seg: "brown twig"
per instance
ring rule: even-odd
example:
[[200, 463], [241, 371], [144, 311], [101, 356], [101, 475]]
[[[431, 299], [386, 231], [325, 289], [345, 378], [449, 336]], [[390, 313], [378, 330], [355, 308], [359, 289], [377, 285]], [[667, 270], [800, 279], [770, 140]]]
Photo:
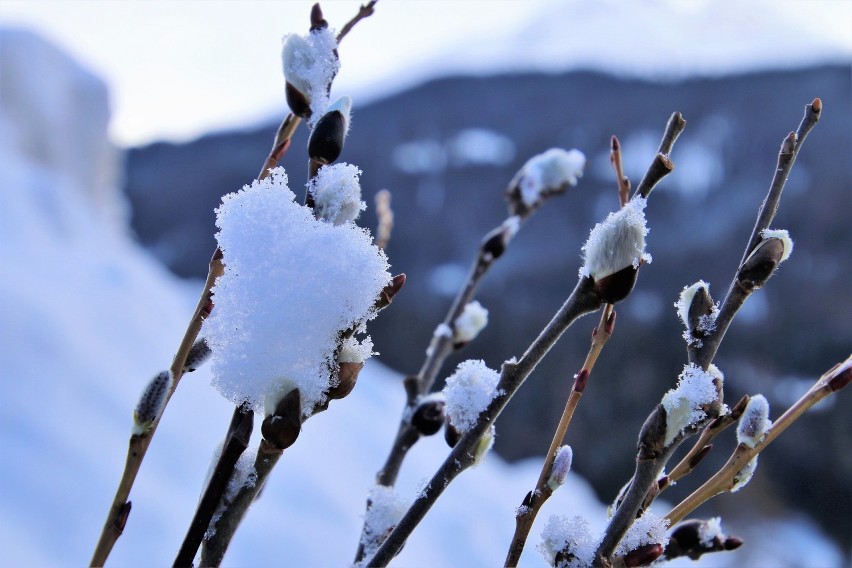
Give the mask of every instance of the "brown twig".
[[[136, 477], [161, 419], [162, 413], [143, 434], [131, 436], [124, 471], [89, 566], [103, 566], [116, 542], [123, 532], [130, 510], [131, 505], [128, 498]], [[223, 269], [221, 252], [217, 249], [210, 261], [207, 279], [192, 317], [170, 368], [173, 380], [166, 398], [166, 405], [173, 394], [184, 372], [186, 361], [201, 328], [204, 319], [212, 308], [212, 288], [217, 277], [222, 274]]]
[[647, 198], [659, 181], [673, 170], [674, 164], [670, 161], [669, 156], [674, 144], [686, 125], [686, 121], [679, 112], [675, 112], [670, 117], [666, 127], [656, 155], [650, 167], [634, 192], [634, 196], [638, 195]]
[[630, 180], [623, 174], [621, 145], [617, 137], [614, 134], [611, 139], [610, 161], [615, 172], [618, 186], [618, 193], [620, 205], [623, 208], [629, 200], [629, 195], [631, 187]]
[[374, 8], [378, 0], [370, 0], [367, 4], [361, 5], [357, 14], [348, 22], [343, 26], [337, 36], [337, 42], [339, 43], [351, 30], [359, 21], [370, 16], [374, 13]]
[[383, 189], [376, 193], [375, 198], [375, 209], [378, 220], [378, 224], [375, 241], [377, 247], [381, 249], [385, 249], [389, 241], [394, 222], [394, 214], [391, 205], [391, 195], [390, 191]]
[[515, 532], [504, 564], [507, 568], [517, 566], [533, 523], [542, 506], [552, 494], [553, 490], [548, 482], [553, 470], [553, 466], [557, 452], [564, 438], [576, 408], [583, 393], [592, 370], [601, 351], [613, 332], [615, 321], [614, 305], [607, 304], [602, 311], [600, 321], [593, 331], [591, 345], [582, 368], [575, 378], [570, 394], [546, 455], [540, 475], [533, 491], [527, 494], [517, 512]]
[[776, 438], [796, 421], [801, 415], [818, 402], [848, 385], [852, 378], [852, 354], [847, 359], [833, 367], [821, 376], [817, 382], [779, 418], [767, 430], [762, 440], [752, 447], [742, 444], [738, 445], [727, 462], [719, 471], [700, 487], [670, 511], [665, 517], [673, 525], [684, 518], [699, 506], [714, 496], [731, 490], [734, 485], [734, 479], [747, 463], [759, 454]]

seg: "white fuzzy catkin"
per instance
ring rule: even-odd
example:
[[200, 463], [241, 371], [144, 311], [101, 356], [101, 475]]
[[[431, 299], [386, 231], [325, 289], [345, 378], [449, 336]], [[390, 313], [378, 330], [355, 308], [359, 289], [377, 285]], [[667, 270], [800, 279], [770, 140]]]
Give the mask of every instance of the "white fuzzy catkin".
[[150, 429], [153, 424], [161, 415], [165, 406], [167, 396], [172, 384], [173, 379], [170, 371], [161, 371], [150, 380], [141, 394], [133, 413], [134, 423], [132, 429], [133, 435], [141, 435]]
[[464, 343], [469, 342], [476, 338], [481, 330], [485, 328], [488, 322], [488, 310], [483, 307], [477, 300], [466, 304], [462, 312], [454, 321], [454, 342], [459, 343]]
[[758, 459], [759, 455], [755, 455], [734, 477], [734, 484], [729, 492], [733, 493], [739, 491], [750, 481], [755, 471], [758, 464]]
[[303, 94], [310, 104], [311, 112], [311, 121], [317, 120], [326, 110], [329, 104], [328, 87], [341, 66], [333, 51], [337, 48], [336, 32], [327, 27], [318, 30], [314, 30], [303, 36], [296, 34], [285, 35], [282, 53], [282, 61], [285, 78], [290, 84]]
[[700, 542], [703, 546], [708, 548], [712, 546], [717, 538], [722, 542], [724, 542], [726, 538], [721, 528], [721, 517], [713, 517], [699, 525], [699, 538]]
[[713, 365], [706, 371], [693, 364], [688, 364], [679, 377], [677, 387], [668, 391], [664, 396], [661, 403], [666, 413], [666, 433], [664, 445], [668, 446], [684, 429], [694, 424], [705, 417], [706, 413], [701, 407], [714, 401], [717, 396], [716, 388], [713, 382], [715, 378], [723, 380], [723, 374]]
[[545, 195], [560, 191], [566, 186], [575, 186], [582, 175], [586, 161], [585, 154], [575, 149], [568, 151], [558, 148], [551, 148], [543, 153], [530, 158], [524, 165], [518, 174], [520, 178], [518, 183], [522, 200], [527, 206], [532, 207]]
[[638, 268], [641, 262], [651, 262], [651, 256], [645, 250], [645, 236], [649, 233], [644, 212], [648, 200], [638, 196], [633, 198], [620, 210], [610, 213], [605, 220], [599, 223], [592, 229], [586, 242], [582, 247], [584, 263], [579, 272], [580, 277], [591, 277], [596, 281], [630, 266]]
[[737, 431], [737, 439], [738, 443], [744, 444], [750, 448], [754, 448], [756, 444], [762, 440], [771, 423], [769, 419], [769, 405], [767, 399], [762, 395], [758, 394], [750, 397], [749, 401], [739, 420]]
[[368, 493], [368, 508], [365, 515], [363, 532], [361, 542], [364, 548], [364, 563], [375, 554], [390, 529], [396, 525], [408, 509], [410, 504], [399, 495], [394, 488], [375, 484]]
[[573, 456], [573, 452], [571, 447], [567, 445], [563, 445], [557, 451], [551, 471], [547, 484], [551, 491], [555, 491], [559, 486], [563, 485], [571, 468]]
[[267, 178], [226, 196], [217, 211], [217, 240], [224, 255], [225, 273], [218, 278], [214, 291], [217, 305], [204, 325], [204, 332], [212, 351], [213, 385], [235, 405], [248, 401], [255, 410], [261, 410], [267, 397], [279, 399], [293, 388], [300, 389], [303, 416], [309, 416], [315, 405], [324, 401], [323, 392], [328, 388], [340, 331], [362, 324], [374, 315], [374, 302], [390, 279], [386, 257], [373, 243], [369, 232], [351, 223], [336, 225], [315, 219], [310, 209], [295, 202], [295, 196], [287, 186], [287, 177], [282, 168], [275, 168]]
[[347, 163], [340, 163], [321, 167], [314, 178], [308, 183], [308, 190], [314, 199], [316, 211], [320, 219], [338, 225], [355, 221], [362, 211], [366, 209], [366, 203], [361, 200], [361, 189], [359, 181], [361, 170], [355, 166]]
[[445, 412], [453, 426], [463, 433], [473, 426], [480, 414], [496, 396], [503, 392], [496, 389], [499, 379], [499, 373], [487, 367], [482, 360], [467, 360], [458, 365], [456, 372], [447, 379], [443, 390], [446, 400]]
[[761, 233], [761, 237], [765, 240], [771, 238], [777, 238], [781, 240], [783, 245], [783, 252], [779, 264], [787, 260], [791, 254], [793, 249], [793, 242], [787, 230], [764, 229]]

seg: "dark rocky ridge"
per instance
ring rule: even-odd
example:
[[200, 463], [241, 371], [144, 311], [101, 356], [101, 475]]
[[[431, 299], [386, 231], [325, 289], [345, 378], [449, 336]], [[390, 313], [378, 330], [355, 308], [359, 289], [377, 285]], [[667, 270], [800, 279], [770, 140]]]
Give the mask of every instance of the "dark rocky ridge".
[[[679, 323], [671, 306], [682, 287], [702, 278], [711, 283], [711, 294], [722, 300], [772, 176], [781, 140], [799, 123], [804, 105], [819, 95], [824, 103], [824, 116], [807, 141], [793, 170], [773, 228], [788, 228], [797, 246], [793, 255], [766, 287], [747, 302], [715, 360], [727, 377], [727, 401], [733, 404], [742, 394], [764, 392], [776, 418], [789, 404], [796, 377], [811, 379], [848, 355], [852, 340], [852, 297], [848, 290], [852, 259], [850, 179], [852, 78], [848, 65], [661, 84], [585, 73], [443, 78], [359, 109], [356, 103], [352, 129], [341, 159], [360, 166], [366, 201], [381, 187], [392, 190], [396, 224], [388, 251], [394, 273], [405, 272], [409, 280], [391, 309], [369, 326], [382, 361], [403, 372], [416, 372], [432, 332], [451, 302], [435, 288], [467, 268], [481, 237], [506, 217], [501, 192], [525, 159], [552, 146], [582, 149], [590, 160], [586, 176], [572, 192], [549, 203], [530, 220], [483, 285], [478, 298], [491, 312], [489, 325], [480, 338], [449, 361], [444, 377], [463, 359], [482, 358], [494, 369], [506, 358], [520, 355], [575, 285], [581, 245], [592, 225], [617, 206], [613, 177], [606, 160], [610, 134], [618, 134], [623, 144], [628, 173], [635, 185], [651, 158], [669, 113], [680, 110], [689, 123], [672, 156], [677, 168], [655, 191], [648, 208], [652, 264], [642, 269], [634, 294], [618, 307], [617, 331], [596, 368], [567, 440], [575, 448], [575, 468], [595, 485], [603, 499], [609, 499], [632, 472], [636, 435], [645, 417], [675, 380], [686, 359]], [[133, 206], [133, 225], [141, 241], [179, 275], [202, 277], [214, 245], [214, 210], [221, 196], [253, 180], [270, 146], [276, 123], [251, 131], [214, 134], [185, 145], [158, 143], [128, 152], [127, 191]], [[826, 412], [813, 411], [765, 452], [753, 486], [736, 496], [719, 497], [699, 511], [701, 517], [742, 508], [743, 500], [764, 508], [772, 492], [808, 511], [849, 550], [852, 500], [848, 482], [852, 469], [852, 396], [844, 391]], [[499, 420], [497, 450], [509, 460], [544, 453], [574, 374], [583, 360], [595, 318], [588, 317], [572, 327]], [[515, 154], [500, 165], [463, 164], [451, 141], [468, 128], [488, 129], [513, 141]], [[694, 476], [673, 489], [667, 498], [675, 502], [726, 459], [733, 434], [724, 437]], [[306, 166], [306, 130], [301, 129], [284, 161], [294, 190], [299, 194]], [[431, 155], [432, 170], [406, 174], [400, 168], [400, 144], [422, 142], [405, 167]], [[376, 226], [372, 208], [360, 219], [363, 226]]]

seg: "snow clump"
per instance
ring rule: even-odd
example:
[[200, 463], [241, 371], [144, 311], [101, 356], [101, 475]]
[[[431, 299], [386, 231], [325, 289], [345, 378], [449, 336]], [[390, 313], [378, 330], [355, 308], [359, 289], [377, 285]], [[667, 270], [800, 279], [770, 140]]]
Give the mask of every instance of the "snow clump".
[[[702, 279], [690, 286], [684, 287], [679, 296], [678, 300], [674, 305], [680, 318], [686, 329], [683, 333], [684, 340], [686, 341], [688, 346], [694, 345], [700, 348], [702, 345], [702, 341], [693, 335], [689, 319], [689, 311], [694, 297], [697, 292], [702, 289], [709, 291], [709, 284]], [[718, 302], [710, 307], [710, 314], [700, 316], [696, 331], [702, 332], [706, 334], [712, 332], [715, 328], [715, 324], [719, 311], [719, 306]]]
[[[581, 516], [570, 517], [553, 515], [549, 519], [541, 535], [543, 540], [538, 549], [550, 566], [556, 566], [560, 568], [584, 568], [592, 565], [594, 554], [599, 541], [591, 536], [588, 522]], [[556, 555], [564, 550], [570, 557], [556, 565]]]
[[793, 242], [787, 230], [764, 229], [761, 233], [761, 237], [765, 240], [771, 238], [776, 238], [782, 240], [783, 250], [782, 256], [779, 262], [779, 264], [788, 259], [792, 252], [793, 248]]
[[443, 390], [446, 400], [445, 412], [453, 426], [463, 433], [472, 427], [480, 414], [496, 396], [503, 393], [503, 389], [495, 390], [500, 377], [498, 372], [488, 368], [482, 360], [470, 360], [460, 363], [455, 373], [449, 377]]
[[667, 519], [660, 517], [647, 510], [642, 516], [635, 520], [628, 531], [618, 545], [615, 552], [615, 556], [623, 556], [636, 549], [651, 544], [659, 544], [664, 548], [668, 544], [669, 540], [667, 533], [669, 522]]
[[358, 167], [347, 163], [340, 163], [319, 168], [317, 174], [308, 184], [308, 190], [313, 197], [317, 214], [321, 219], [337, 225], [355, 221], [362, 211], [366, 210], [366, 203], [361, 200], [361, 189], [359, 181], [359, 177], [362, 172]]
[[335, 53], [337, 47], [336, 32], [327, 27], [310, 31], [306, 36], [291, 34], [285, 35], [282, 53], [283, 72], [287, 81], [305, 96], [310, 105], [312, 120], [316, 120], [325, 113], [329, 103], [328, 88], [340, 67], [339, 60]]
[[677, 388], [668, 391], [663, 397], [661, 403], [666, 413], [666, 433], [664, 445], [668, 446], [682, 431], [705, 417], [706, 413], [702, 407], [715, 401], [717, 397], [717, 392], [714, 379], [723, 380], [723, 375], [714, 364], [706, 371], [693, 364], [688, 364], [679, 377]]
[[648, 200], [637, 195], [618, 211], [610, 213], [604, 221], [597, 224], [591, 231], [587, 241], [582, 247], [584, 263], [579, 272], [581, 279], [590, 276], [596, 281], [631, 266], [637, 269], [642, 262], [651, 263], [651, 255], [645, 251], [645, 236], [649, 233], [644, 212]]
[[[385, 254], [373, 244], [370, 232], [351, 223], [338, 225], [315, 219], [311, 210], [295, 202], [295, 195], [287, 186], [287, 176], [282, 168], [275, 168], [267, 178], [226, 196], [217, 211], [218, 241], [225, 267], [214, 288], [215, 308], [203, 326], [212, 352], [213, 385], [235, 405], [248, 401], [255, 410], [262, 410], [267, 397], [272, 396], [278, 400], [294, 388], [300, 389], [303, 416], [308, 417], [316, 405], [324, 402], [324, 391], [330, 386], [340, 332], [353, 326], [362, 329], [365, 322], [375, 316], [374, 301], [391, 279]], [[372, 346], [365, 342], [360, 351], [361, 356], [371, 352]], [[346, 347], [350, 351], [356, 348], [350, 341]]]
[[455, 320], [453, 325], [454, 331], [454, 335], [453, 339], [455, 343], [466, 343], [471, 341], [477, 337], [481, 330], [485, 328], [488, 322], [488, 310], [483, 307], [477, 300], [466, 304], [461, 314]]
[[767, 399], [762, 395], [758, 394], [751, 397], [739, 421], [737, 432], [737, 442], [752, 448], [762, 440], [771, 423], [769, 419], [769, 405]]
[[373, 556], [389, 533], [409, 508], [410, 503], [402, 498], [393, 487], [374, 485], [368, 493], [368, 501], [369, 505], [364, 520], [364, 529], [361, 542], [364, 548], [364, 555], [365, 563]]
[[552, 148], [529, 159], [518, 173], [519, 179], [517, 183], [523, 203], [530, 208], [536, 205], [542, 198], [562, 191], [568, 186], [575, 186], [582, 175], [586, 160], [585, 156], [581, 151], [574, 149], [568, 151], [558, 148]]

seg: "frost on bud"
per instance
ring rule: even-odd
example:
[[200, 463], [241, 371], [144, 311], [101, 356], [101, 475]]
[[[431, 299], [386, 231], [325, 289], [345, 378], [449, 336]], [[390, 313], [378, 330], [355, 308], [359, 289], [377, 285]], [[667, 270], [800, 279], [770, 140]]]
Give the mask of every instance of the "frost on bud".
[[572, 464], [573, 452], [570, 446], [566, 445], [560, 447], [557, 451], [547, 484], [551, 491], [555, 491], [559, 486], [563, 485], [565, 481]]
[[332, 384], [327, 391], [327, 399], [332, 400], [342, 399], [351, 393], [355, 386], [360, 372], [364, 366], [364, 362], [340, 362], [336, 375], [332, 378]]
[[412, 412], [410, 421], [412, 425], [421, 435], [428, 436], [435, 434], [444, 425], [445, 419], [444, 409], [446, 403], [442, 393], [434, 393], [422, 398]]
[[683, 289], [675, 305], [679, 317], [686, 328], [683, 336], [689, 346], [701, 347], [703, 338], [715, 329], [715, 323], [719, 309], [717, 305], [709, 294], [709, 284], [700, 280], [694, 284]]
[[364, 559], [372, 557], [411, 505], [399, 495], [394, 488], [380, 485], [376, 485], [368, 492], [368, 505], [364, 520], [364, 527], [361, 540]]
[[133, 412], [134, 424], [132, 428], [132, 434], [137, 436], [146, 433], [157, 419], [161, 416], [166, 402], [167, 396], [172, 384], [172, 377], [170, 371], [162, 371], [151, 379], [143, 391]]
[[349, 126], [349, 118], [351, 107], [351, 100], [347, 95], [336, 100], [317, 121], [310, 135], [308, 145], [308, 154], [311, 159], [321, 164], [329, 164], [334, 162], [341, 154]]
[[[615, 556], [629, 557], [632, 552], [634, 557], [638, 556], [645, 558], [651, 549], [656, 550], [652, 545], [659, 545], [659, 553], [650, 560], [660, 557], [669, 540], [667, 533], [669, 521], [649, 511], [636, 519], [618, 545], [615, 552]], [[627, 565], [637, 566], [642, 565], [635, 562]]]
[[488, 323], [488, 310], [483, 307], [477, 300], [466, 304], [462, 312], [455, 320], [453, 324], [453, 328], [454, 332], [453, 337], [454, 347], [458, 349], [473, 340]]
[[753, 449], [763, 438], [766, 431], [771, 424], [769, 417], [769, 406], [766, 398], [762, 395], [758, 394], [751, 397], [743, 413], [740, 418], [737, 430], [737, 442], [745, 445]]
[[272, 412], [267, 414], [262, 423], [261, 430], [264, 439], [274, 447], [281, 450], [288, 448], [295, 442], [301, 432], [302, 416], [300, 392], [297, 388], [290, 391], [279, 400]]
[[588, 521], [578, 515], [572, 518], [561, 516], [550, 516], [541, 535], [542, 541], [537, 548], [550, 566], [565, 568], [575, 568], [591, 566], [598, 541], [591, 534]]
[[455, 373], [447, 379], [443, 391], [446, 401], [445, 410], [451, 424], [462, 433], [470, 429], [476, 422], [479, 416], [488, 406], [494, 398], [505, 391], [496, 389], [499, 379], [499, 373], [487, 367], [482, 360], [468, 360], [459, 364]]
[[[767, 230], [762, 233], [765, 239], [758, 243], [740, 267], [737, 276], [737, 280], [741, 287], [749, 291], [762, 287], [774, 273], [780, 263], [787, 258], [792, 250], [792, 242], [787, 235], [786, 240], [775, 236], [766, 236]], [[787, 233], [785, 231], [768, 231], [773, 234]]]
[[712, 364], [707, 371], [693, 364], [688, 364], [679, 377], [677, 387], [668, 391], [664, 396], [661, 402], [666, 418], [664, 447], [669, 446], [679, 434], [686, 429], [694, 426], [708, 415], [708, 411], [718, 414], [717, 406], [721, 406], [720, 393], [724, 375]]
[[484, 462], [485, 457], [493, 446], [495, 435], [495, 428], [492, 424], [489, 429], [481, 436], [474, 450], [474, 458], [471, 467], [476, 467]]
[[644, 213], [647, 202], [644, 198], [636, 196], [617, 212], [610, 213], [604, 221], [595, 225], [582, 249], [585, 263], [579, 272], [580, 278], [591, 277], [595, 282], [596, 291], [603, 301], [613, 304], [624, 299], [631, 291], [635, 282], [639, 266], [643, 263], [651, 261], [651, 257], [645, 250], [645, 237], [649, 231]]
[[323, 115], [328, 104], [328, 93], [331, 83], [339, 68], [339, 62], [336, 50], [337, 44], [334, 32], [326, 26], [314, 29], [305, 36], [290, 34], [285, 37], [282, 53], [283, 70], [286, 82], [286, 95], [288, 104], [295, 115], [304, 118]]
[[354, 221], [366, 207], [366, 203], [361, 200], [361, 189], [359, 181], [359, 177], [362, 172], [358, 167], [345, 163], [322, 166], [308, 184], [308, 190], [313, 199], [314, 209], [318, 219], [331, 223], [337, 226]]
[[585, 167], [586, 159], [583, 153], [575, 149], [568, 151], [557, 148], [552, 148], [541, 154], [535, 156], [528, 160], [518, 172], [510, 183], [506, 193], [509, 204], [510, 215], [527, 216], [544, 202], [549, 197], [564, 192], [569, 186], [575, 186]]
[[730, 490], [731, 493], [737, 492], [745, 486], [751, 479], [756, 469], [758, 462], [758, 455], [756, 455], [733, 477], [733, 485]]
[[788, 259], [793, 250], [793, 242], [787, 230], [766, 229], [761, 232], [761, 236], [764, 240], [774, 238], [780, 240], [783, 248], [783, 253], [779, 261], [779, 264]]

